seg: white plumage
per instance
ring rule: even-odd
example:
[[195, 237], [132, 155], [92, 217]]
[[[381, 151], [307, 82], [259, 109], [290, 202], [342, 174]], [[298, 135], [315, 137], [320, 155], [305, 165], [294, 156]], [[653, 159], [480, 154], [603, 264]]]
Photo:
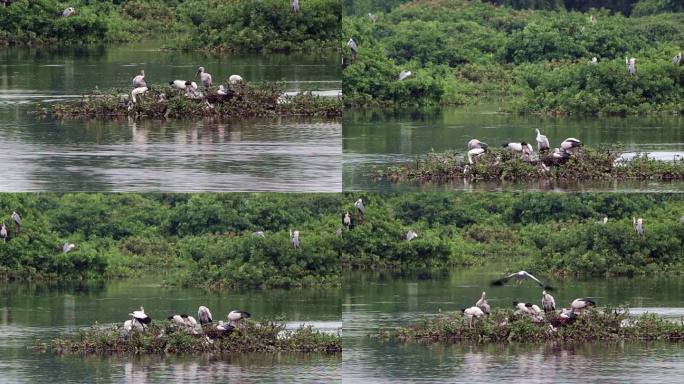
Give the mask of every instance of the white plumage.
[[201, 325], [207, 324], [212, 322], [212, 315], [209, 309], [205, 306], [200, 306], [198, 310], [198, 318]]
[[411, 76], [412, 74], [412, 72], [408, 70], [402, 70], [399, 75], [399, 80], [403, 80]]
[[549, 149], [550, 147], [548, 138], [544, 135], [541, 134], [539, 129], [535, 129], [537, 134], [536, 139], [538, 146], [538, 151], [550, 150]]
[[476, 160], [487, 151], [486, 150], [485, 148], [475, 148], [468, 151], [467, 156], [469, 164], [474, 164], [475, 160]]
[[203, 67], [199, 67], [197, 73], [199, 76], [202, 83], [205, 88], [205, 89], [209, 89], [212, 85], [212, 77], [209, 73], [205, 72], [205, 68]]
[[243, 82], [243, 78], [241, 76], [237, 75], [231, 75], [229, 78], [229, 83], [232, 84], [237, 84]]
[[132, 81], [133, 88], [146, 87], [145, 75], [144, 70], [141, 70], [140, 74], [134, 77]]

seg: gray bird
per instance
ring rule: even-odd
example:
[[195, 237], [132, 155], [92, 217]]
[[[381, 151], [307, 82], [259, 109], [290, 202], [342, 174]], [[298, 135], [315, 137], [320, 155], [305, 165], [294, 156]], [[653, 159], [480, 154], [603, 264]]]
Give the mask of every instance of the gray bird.
[[2, 225], [0, 229], [0, 237], [2, 237], [3, 241], [4, 242], [5, 242], [8, 236], [8, 232], [5, 224], [3, 222]]
[[11, 216], [11, 217], [15, 223], [15, 234], [17, 235], [20, 233], [22, 221], [21, 216], [15, 211], [14, 210]]
[[358, 46], [354, 39], [352, 38], [351, 37], [347, 43], [347, 46], [351, 49], [352, 53], [352, 62], [355, 62], [357, 57], [358, 47]]
[[545, 289], [542, 293], [542, 308], [543, 308], [545, 312], [554, 311], [555, 309], [555, 300], [552, 295], [550, 295]]

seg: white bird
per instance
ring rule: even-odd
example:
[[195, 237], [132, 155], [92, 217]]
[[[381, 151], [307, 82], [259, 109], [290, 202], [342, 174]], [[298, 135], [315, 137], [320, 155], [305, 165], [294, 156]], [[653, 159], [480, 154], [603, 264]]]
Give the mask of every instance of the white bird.
[[682, 52], [679, 52], [678, 54], [674, 56], [672, 60], [672, 64], [677, 65], [681, 62], [682, 56]]
[[487, 151], [486, 150], [485, 148], [475, 148], [468, 151], [467, 156], [469, 164], [474, 164], [475, 159], [476, 160]]
[[412, 240], [418, 237], [418, 235], [415, 231], [411, 230], [409, 230], [405, 235], [405, 239], [410, 242]]
[[6, 240], [8, 236], [8, 232], [5, 224], [3, 222], [2, 225], [0, 229], [0, 237], [2, 237], [4, 243]]
[[234, 326], [228, 322], [224, 322], [223, 320], [219, 320], [218, 325], [217, 323], [216, 329], [220, 331], [232, 331], [234, 328]]
[[145, 75], [144, 70], [141, 70], [140, 74], [134, 77], [132, 81], [133, 88], [146, 87]]
[[347, 43], [347, 45], [355, 54], [358, 50], [358, 46], [354, 39], [352, 38], [350, 38]]
[[550, 147], [548, 138], [544, 135], [541, 134], [539, 129], [535, 129], [537, 134], [536, 139], [538, 146], [538, 151], [548, 151]]
[[238, 311], [232, 310], [227, 316], [230, 325], [237, 325], [243, 319], [252, 317], [250, 316], [252, 315], [248, 312], [242, 311]]
[[224, 85], [219, 85], [219, 87], [217, 91], [217, 94], [222, 95], [224, 96], [228, 94], [228, 92]]
[[295, 249], [298, 249], [300, 245], [299, 234], [300, 234], [298, 230], [295, 230], [294, 233], [291, 229], [290, 231], [290, 236], [292, 244]]
[[15, 211], [12, 212], [11, 218], [14, 220], [15, 224], [15, 234], [19, 234], [21, 229], [22, 219], [20, 215]]
[[347, 227], [350, 231], [352, 222], [351, 221], [351, 217], [348, 211], [344, 213], [343, 220], [343, 225]]
[[131, 93], [132, 101], [133, 103], [137, 103], [138, 96], [142, 97], [148, 90], [148, 87], [144, 86], [143, 87], [139, 87], [132, 90]]
[[169, 82], [169, 85], [178, 90], [186, 90], [186, 89], [188, 85], [192, 87], [193, 89], [197, 90], [198, 86], [196, 82], [193, 82], [185, 80], [175, 80]]
[[486, 314], [490, 314], [491, 308], [487, 301], [485, 297], [487, 292], [483, 291], [481, 295], [481, 298], [476, 302], [475, 306], [480, 309], [480, 310]]
[[555, 309], [555, 300], [553, 296], [549, 294], [545, 289], [542, 293], [542, 308], [543, 308], [545, 312], [554, 311]]
[[212, 77], [209, 73], [205, 72], [205, 68], [203, 67], [199, 67], [197, 72], [196, 75], [198, 75], [202, 83], [205, 88], [205, 90], [210, 88], [212, 85]]
[[567, 138], [561, 143], [560, 147], [565, 151], [569, 153], [570, 153], [583, 146], [583, 144], [580, 140], [573, 138]]
[[468, 150], [476, 149], [480, 148], [482, 149], [486, 149], [488, 148], [488, 144], [477, 139], [471, 139], [468, 143]]
[[354, 204], [357, 209], [357, 210], [361, 217], [361, 219], [363, 219], [365, 214], [365, 207], [362, 198], [359, 198]]
[[370, 13], [367, 14], [369, 18], [372, 22], [376, 22], [378, 20], [378, 16], [374, 14]]
[[294, 12], [297, 13], [301, 10], [300, 9], [299, 0], [291, 0], [291, 6]]
[[133, 318], [125, 322], [124, 323], [124, 329], [128, 332], [134, 329], [136, 330], [143, 331], [146, 329], [147, 325], [151, 323], [151, 319], [144, 311], [144, 309], [141, 305], [140, 310], [128, 314]]
[[635, 231], [639, 236], [643, 236], [644, 234], [643, 224], [643, 220], [644, 219], [640, 218], [637, 219], [633, 217], [633, 224]]
[[243, 78], [239, 75], [231, 75], [228, 80], [230, 84], [237, 84], [243, 82]]
[[198, 310], [198, 318], [201, 325], [204, 325], [212, 322], [212, 315], [209, 309], [205, 306], [200, 306]]
[[596, 57], [594, 57], [587, 63], [594, 65], [596, 65], [598, 62]]
[[549, 286], [545, 286], [541, 281], [532, 275], [525, 271], [518, 271], [520, 272], [513, 273], [500, 279], [496, 280], [491, 283], [492, 286], [502, 286], [511, 279], [514, 278], [520, 281], [526, 279], [530, 279], [534, 281], [545, 289], [551, 291], [553, 288]]
[[579, 298], [572, 301], [571, 306], [572, 312], [579, 311], [581, 312], [589, 307], [595, 306], [596, 304], [594, 301], [586, 298]]
[[69, 7], [65, 9], [62, 14], [63, 17], [69, 17], [75, 14], [76, 12], [75, 8], [73, 7]]
[[629, 75], [632, 76], [636, 75], [636, 59], [632, 57], [632, 58], [627, 59], [626, 57], [626, 62]]
[[264, 231], [256, 231], [252, 233], [253, 238], [254, 237], [265, 238], [265, 234]]
[[408, 70], [402, 70], [399, 75], [399, 80], [403, 80], [407, 78], [412, 75], [412, 72]]
[[483, 316], [484, 312], [479, 308], [476, 306], [474, 306], [469, 308], [463, 309], [463, 313], [469, 320], [469, 326], [472, 327], [473, 319], [477, 319]]
[[597, 19], [596, 18], [594, 15], [591, 15], [589, 19], [589, 20], [591, 24], [595, 24], [597, 23]]
[[532, 315], [536, 314], [536, 312], [533, 308], [533, 304], [529, 303], [522, 303], [515, 301], [512, 303], [519, 313]]
[[524, 142], [511, 142], [503, 144], [502, 147], [507, 149], [512, 152], [522, 154], [524, 149], [530, 152], [532, 152], [533, 148], [532, 147], [529, 143], [522, 141]]
[[71, 243], [66, 243], [65, 241], [62, 248], [64, 253], [68, 253], [69, 252], [75, 248], [75, 244]]
[[607, 218], [609, 217], [605, 216], [602, 221], [603, 226], [604, 225], [607, 224], [609, 219]]
[[554, 148], [553, 154], [552, 155], [553, 159], [559, 162], [566, 160], [570, 158], [570, 154], [565, 151], [564, 149]]

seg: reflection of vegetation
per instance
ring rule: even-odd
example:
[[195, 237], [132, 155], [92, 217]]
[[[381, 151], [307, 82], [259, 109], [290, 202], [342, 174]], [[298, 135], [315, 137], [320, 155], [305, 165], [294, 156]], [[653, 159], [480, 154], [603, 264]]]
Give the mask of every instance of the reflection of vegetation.
[[206, 101], [212, 100], [210, 104], [205, 103], [205, 99], [191, 99], [168, 86], [149, 90], [137, 104], [126, 100], [122, 102], [122, 95], [126, 95], [125, 91], [115, 90], [104, 92], [96, 91], [89, 95], [84, 96], [81, 100], [52, 104], [48, 107], [38, 106], [38, 115], [51, 115], [57, 118], [80, 117], [114, 118], [124, 116], [133, 116], [143, 118], [159, 118], [172, 117], [177, 118], [200, 117], [251, 117], [296, 116], [337, 117], [342, 114], [342, 105], [339, 98], [316, 96], [306, 92], [291, 96], [284, 96], [284, 88], [275, 84], [264, 84], [258, 85], [249, 84], [245, 85], [232, 85], [233, 94], [230, 96], [208, 95]]
[[[565, 274], [620, 274], [681, 272], [684, 267], [684, 225], [678, 221], [684, 211], [684, 202], [679, 195], [659, 194], [554, 194], [534, 193], [516, 194], [504, 193], [474, 194], [423, 193], [395, 195], [366, 195], [366, 222], [343, 234], [342, 261], [347, 268], [439, 268], [482, 263], [496, 259], [509, 261], [511, 270], [523, 268], [529, 271]], [[645, 236], [639, 237], [631, 226], [633, 216], [644, 218]], [[420, 237], [409, 242], [400, 238], [410, 229], [416, 231]], [[608, 224], [598, 223], [608, 216]]]
[[[585, 147], [580, 153], [574, 155], [564, 164], [555, 163], [552, 153], [540, 154], [540, 163], [533, 164], [513, 155], [505, 149], [491, 149], [472, 165], [468, 165], [467, 158], [461, 153], [450, 151], [442, 153], [431, 153], [410, 163], [391, 167], [378, 173], [377, 177], [394, 181], [410, 181], [429, 182], [462, 179], [486, 181], [498, 181], [505, 180], [514, 181], [537, 180], [618, 180], [684, 180], [684, 158], [670, 161], [650, 159], [646, 154], [617, 162], [621, 155], [621, 151], [607, 150], [594, 150]], [[546, 169], [541, 163], [549, 164]]]
[[[510, 310], [496, 310], [489, 316], [485, 316], [475, 321], [471, 327], [467, 318], [461, 314], [439, 315], [430, 318], [426, 318], [414, 325], [391, 330], [383, 329], [379, 331], [379, 339], [384, 340], [397, 340], [407, 342], [491, 342], [499, 343], [516, 342], [560, 342], [577, 343], [602, 340], [609, 341], [663, 340], [680, 342], [684, 340], [684, 324], [667, 320], [654, 314], [645, 314], [635, 317], [630, 317], [627, 310], [606, 309], [602, 310], [591, 310], [579, 316], [576, 321], [569, 324], [559, 325], [561, 319], [553, 312], [546, 314], [546, 319], [539, 323], [532, 322], [529, 316], [516, 315]], [[556, 323], [554, 328], [549, 327], [549, 323]]]
[[[363, 105], [379, 103], [416, 104], [468, 104], [481, 97], [504, 95], [515, 102], [508, 108], [514, 111], [564, 114], [579, 113], [625, 114], [663, 111], [682, 112], [684, 65], [675, 66], [669, 61], [682, 48], [684, 34], [679, 26], [684, 22], [684, 13], [670, 13], [629, 18], [605, 11], [593, 12], [597, 22], [590, 21], [590, 13], [559, 11], [516, 10], [506, 7], [499, 7], [473, 0], [444, 0], [433, 2], [415, 2], [398, 7], [372, 21], [368, 16], [346, 17], [343, 21], [343, 35], [357, 40], [359, 47], [358, 60], [344, 70], [344, 94], [349, 105]], [[637, 58], [637, 76], [629, 76], [624, 60], [626, 56]], [[403, 69], [412, 70], [413, 76], [401, 81], [396, 78]], [[593, 56], [599, 61], [595, 66], [587, 63]]]
[[[209, 341], [204, 334], [192, 334], [167, 322], [161, 324], [154, 323], [144, 332], [135, 332], [125, 336], [122, 329], [117, 325], [107, 328], [95, 326], [52, 341], [50, 350], [57, 353], [109, 353], [122, 352], [140, 354], [178, 353], [189, 354], [205, 353], [218, 354], [229, 352], [247, 353], [252, 352], [319, 352], [332, 353], [341, 352], [341, 341], [339, 335], [323, 333], [309, 326], [305, 326], [292, 330], [286, 330], [284, 324], [276, 322], [264, 322], [260, 323], [246, 322], [233, 332], [224, 334], [213, 329], [211, 325], [207, 326], [205, 331], [213, 340]], [[47, 348], [46, 344], [38, 348]]]
[[[248, 194], [27, 194], [5, 194], [0, 203], [0, 212], [20, 211], [24, 222], [21, 234], [0, 245], [0, 276], [23, 279], [114, 278], [132, 276], [151, 271], [165, 271], [170, 284], [227, 286], [228, 287], [337, 285], [340, 279], [340, 265], [336, 245], [339, 241], [334, 231], [339, 227], [340, 195]], [[301, 230], [301, 247], [295, 250], [289, 242], [288, 229]], [[61, 252], [61, 245], [66, 241], [76, 243], [76, 249], [68, 253]], [[265, 231], [265, 238], [253, 237], [252, 231]]]
[[[270, 0], [237, 0], [228, 2], [211, 0], [184, 0], [165, 1], [155, 0], [95, 1], [77, 0], [66, 3], [55, 0], [30, 1], [26, 0], [14, 0], [8, 7], [0, 6], [0, 43], [34, 45], [32, 44], [75, 43], [80, 44], [121, 42], [137, 40], [143, 37], [156, 37], [163, 33], [172, 39], [171, 46], [175, 48], [211, 50], [219, 49], [236, 50], [306, 50], [328, 48], [340, 37], [341, 9], [338, 0], [307, 0], [299, 13], [292, 12], [288, 1]], [[62, 17], [62, 11], [68, 6], [76, 7], [76, 13], [69, 17]]]

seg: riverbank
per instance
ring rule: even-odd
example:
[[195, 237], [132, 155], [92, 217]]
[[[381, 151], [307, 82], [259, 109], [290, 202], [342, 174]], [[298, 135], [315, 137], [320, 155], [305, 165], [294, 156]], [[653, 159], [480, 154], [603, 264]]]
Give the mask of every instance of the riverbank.
[[[22, 218], [21, 232], [16, 235], [8, 217], [9, 237], [0, 247], [0, 277], [19, 280], [55, 280], [59, 281], [127, 278], [161, 270], [165, 272], [165, 285], [212, 287], [216, 288], [335, 287], [341, 283], [341, 268], [338, 254], [335, 250], [341, 195], [329, 194], [255, 194], [251, 193], [223, 194], [100, 194], [80, 193], [60, 194], [45, 193], [41, 194], [6, 194], [0, 204], [0, 212], [18, 211]], [[300, 247], [293, 247], [289, 230], [300, 231]], [[64, 252], [64, 243], [74, 244], [73, 249]]]
[[197, 118], [208, 117], [231, 118], [290, 116], [309, 117], [324, 117], [333, 118], [342, 116], [342, 103], [338, 97], [315, 96], [310, 92], [302, 92], [292, 95], [286, 94], [283, 86], [271, 83], [262, 84], [242, 84], [232, 85], [227, 95], [222, 95], [214, 92], [208, 93], [204, 97], [190, 98], [184, 93], [167, 86], [150, 86], [149, 90], [134, 100], [127, 90], [119, 89], [104, 91], [96, 90], [78, 100], [37, 106], [36, 115], [61, 119], [68, 118], [85, 118], [112, 119], [129, 116], [139, 118]]
[[[681, 49], [683, 12], [628, 17], [603, 10], [587, 12], [519, 9], [472, 0], [444, 0], [433, 2], [414, 1], [399, 5], [385, 13], [377, 13], [373, 19], [365, 15], [345, 17], [341, 27], [346, 38], [354, 38], [359, 51], [343, 72], [345, 103], [348, 107], [387, 105], [453, 105], [476, 104], [487, 98], [503, 98], [510, 112], [555, 115], [598, 115], [681, 114], [684, 110], [681, 80], [684, 66], [671, 62]], [[630, 75], [624, 57], [634, 57], [636, 61], [635, 73]], [[410, 75], [400, 81], [399, 73], [410, 70]], [[348, 47], [344, 54], [349, 58], [353, 56]], [[621, 36], [634, 36], [627, 41]]]
[[247, 322], [242, 323], [240, 328], [230, 332], [218, 331], [209, 324], [201, 334], [195, 334], [179, 328], [168, 322], [161, 324], [153, 323], [143, 332], [133, 332], [127, 335], [119, 325], [106, 327], [94, 326], [53, 340], [48, 344], [38, 342], [33, 349], [58, 354], [108, 354], [112, 353], [143, 354], [204, 354], [247, 353], [253, 352], [264, 353], [293, 352], [320, 353], [340, 353], [342, 349], [340, 335], [329, 334], [316, 330], [309, 326], [302, 326], [293, 330], [287, 330], [284, 324], [277, 322]]
[[473, 320], [472, 325], [467, 317], [461, 314], [439, 314], [422, 320], [410, 326], [393, 329], [381, 329], [376, 336], [379, 340], [386, 341], [429, 343], [542, 343], [551, 342], [568, 344], [599, 341], [610, 342], [641, 341], [658, 341], [684, 342], [684, 323], [671, 321], [653, 314], [645, 314], [638, 316], [630, 316], [628, 309], [606, 309], [592, 309], [569, 322], [554, 312], [547, 313], [543, 321], [533, 322], [529, 316], [516, 314], [511, 310], [496, 310], [490, 315]]
[[68, 5], [74, 8], [74, 13], [64, 17], [66, 6], [61, 2], [54, 0], [35, 2], [16, 0], [0, 8], [0, 45], [45, 46], [58, 44], [77, 45], [130, 42], [163, 34], [167, 38], [166, 48], [183, 50], [274, 52], [328, 50], [337, 48], [340, 36], [341, 8], [337, 0], [309, 0], [295, 13], [287, 2], [274, 0], [238, 1], [217, 4], [209, 0], [192, 0], [180, 2], [166, 2], [155, 0], [143, 0], [119, 2], [101, 2], [73, 1]]
[[421, 183], [434, 182], [444, 182], [454, 180], [487, 181], [571, 180], [581, 181], [594, 180], [652, 180], [663, 181], [684, 180], [684, 158], [675, 158], [671, 161], [653, 159], [646, 154], [637, 154], [629, 158], [623, 158], [622, 151], [615, 149], [601, 149], [584, 148], [564, 159], [556, 158], [552, 152], [538, 155], [538, 159], [526, 161], [504, 149], [491, 149], [469, 164], [466, 154], [453, 150], [440, 153], [430, 153], [404, 165], [392, 166], [376, 172], [375, 177], [395, 182], [408, 181], [416, 181]]

